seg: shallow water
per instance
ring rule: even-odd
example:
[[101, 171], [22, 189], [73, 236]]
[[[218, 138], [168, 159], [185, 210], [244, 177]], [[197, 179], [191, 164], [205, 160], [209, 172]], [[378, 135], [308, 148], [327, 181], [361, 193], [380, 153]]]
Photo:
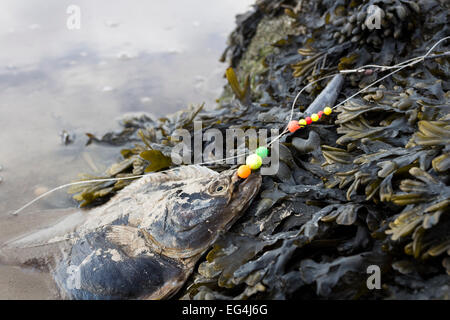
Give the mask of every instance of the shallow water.
[[[199, 0], [105, 1], [73, 1], [80, 9], [80, 29], [70, 30], [65, 26], [69, 16], [66, 12], [69, 3], [58, 0], [46, 0], [32, 6], [26, 0], [4, 0], [0, 6], [0, 106], [0, 235], [0, 243], [49, 222], [48, 214], [32, 213], [42, 210], [77, 206], [64, 191], [58, 192], [31, 207], [18, 218], [8, 214], [49, 188], [75, 180], [80, 172], [99, 174], [110, 164], [117, 160], [118, 149], [93, 145], [86, 147], [86, 132], [98, 134], [117, 128], [116, 119], [127, 112], [146, 112], [159, 116], [185, 108], [188, 104], [205, 102], [207, 107], [213, 107], [224, 85], [224, 66], [218, 60], [226, 45], [227, 37], [234, 27], [235, 15], [246, 11], [254, 0], [225, 0], [217, 1]], [[47, 275], [0, 265], [0, 298], [52, 298], [51, 282]], [[59, 135], [63, 129], [75, 136], [74, 143], [64, 146]]]

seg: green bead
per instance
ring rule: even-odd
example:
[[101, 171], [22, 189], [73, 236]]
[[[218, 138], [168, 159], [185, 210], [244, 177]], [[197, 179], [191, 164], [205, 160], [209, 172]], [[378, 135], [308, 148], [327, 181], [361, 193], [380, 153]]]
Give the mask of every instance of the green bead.
[[256, 149], [255, 153], [262, 158], [266, 158], [268, 155], [268, 148], [263, 146], [261, 146]]
[[246, 165], [247, 165], [253, 170], [255, 170], [261, 167], [262, 163], [262, 159], [259, 155], [255, 154], [251, 154], [253, 155], [249, 155], [246, 160]]

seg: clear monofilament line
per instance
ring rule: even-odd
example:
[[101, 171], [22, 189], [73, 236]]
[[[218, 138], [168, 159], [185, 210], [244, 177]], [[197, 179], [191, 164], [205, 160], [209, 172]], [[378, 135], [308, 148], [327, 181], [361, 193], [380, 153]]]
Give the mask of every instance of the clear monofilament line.
[[[407, 67], [412, 66], [422, 61], [427, 57], [428, 57], [435, 47], [445, 40], [450, 39], [450, 36], [441, 39], [434, 44], [424, 55], [406, 60], [393, 66], [385, 66], [373, 64], [364, 65], [355, 69], [343, 70], [337, 73], [323, 77], [315, 81], [310, 83], [301, 89], [296, 96], [292, 104], [291, 109], [290, 117], [288, 122], [292, 121], [295, 105], [301, 93], [309, 86], [322, 80], [336, 75], [340, 73], [356, 73], [362, 70], [369, 68], [379, 68], [383, 71], [384, 70], [390, 70], [395, 69], [394, 71], [388, 74], [377, 80], [371, 84], [360, 90], [340, 103], [332, 107], [331, 109], [335, 109], [349, 100], [363, 92], [378, 83], [392, 75]], [[269, 146], [279, 139], [288, 132], [287, 127], [287, 128], [266, 146]]]
[[[54, 188], [48, 191], [37, 197], [20, 208], [16, 210], [11, 213], [12, 215], [16, 215], [25, 209], [41, 199], [47, 196], [56, 191], [72, 186], [90, 183], [98, 183], [118, 181], [125, 180], [131, 180], [141, 178], [145, 176], [157, 173], [158, 172], [154, 172], [150, 173], [138, 175], [135, 175], [127, 177], [106, 178], [86, 180], [68, 183]], [[203, 165], [215, 163], [229, 160], [237, 158], [246, 154], [245, 153], [217, 160], [208, 161], [196, 164], [197, 165]], [[160, 171], [158, 173], [170, 170], [171, 169]]]
[[140, 178], [144, 176], [146, 176], [146, 174], [141, 174], [143, 175], [139, 175], [127, 177], [109, 178], [95, 179], [80, 181], [65, 184], [54, 188], [48, 191], [37, 197], [20, 208], [11, 213], [13, 215], [17, 215], [17, 214], [36, 202], [54, 192], [67, 187], [89, 183], [104, 182], [108, 182], [124, 180], [130, 180]]
[[353, 98], [363, 92], [372, 87], [383, 80], [394, 74], [407, 67], [409, 67], [409, 65], [405, 65], [401, 67], [400, 67], [386, 75], [375, 81], [369, 85], [365, 87], [357, 92], [331, 108], [331, 109], [335, 109]]

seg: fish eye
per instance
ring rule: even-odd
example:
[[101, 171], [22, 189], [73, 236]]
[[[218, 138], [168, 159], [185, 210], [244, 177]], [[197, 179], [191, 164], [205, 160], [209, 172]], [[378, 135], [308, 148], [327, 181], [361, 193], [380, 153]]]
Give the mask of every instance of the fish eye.
[[223, 192], [226, 188], [226, 186], [223, 182], [219, 182], [219, 183], [215, 185], [213, 189], [214, 193], [219, 193]]
[[224, 193], [227, 189], [227, 185], [226, 181], [220, 180], [219, 181], [215, 181], [209, 188], [209, 193], [212, 194], [219, 194]]

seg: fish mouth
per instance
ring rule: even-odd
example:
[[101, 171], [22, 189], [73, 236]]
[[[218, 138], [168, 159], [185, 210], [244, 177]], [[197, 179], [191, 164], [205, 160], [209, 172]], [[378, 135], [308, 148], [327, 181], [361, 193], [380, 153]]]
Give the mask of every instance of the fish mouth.
[[232, 177], [232, 182], [237, 183], [238, 187], [238, 191], [240, 195], [248, 196], [247, 197], [248, 199], [252, 199], [257, 192], [258, 192], [262, 182], [262, 180], [261, 176], [259, 172], [252, 172], [248, 178], [244, 179], [240, 178], [237, 174], [237, 169]]
[[[197, 234], [189, 243], [189, 248], [181, 250], [176, 248], [164, 248], [159, 250], [169, 257], [188, 258], [197, 255], [213, 244], [221, 234], [228, 231], [231, 227], [243, 214], [258, 193], [262, 182], [261, 176], [258, 172], [254, 172], [246, 179], [241, 179], [237, 174], [237, 170], [233, 169], [224, 171], [220, 173], [222, 179], [228, 180], [229, 185], [227, 191], [220, 196], [227, 198], [226, 203], [221, 202], [220, 207], [213, 212], [212, 216], [202, 223], [195, 224], [192, 228], [179, 230], [181, 232], [187, 232], [191, 236]], [[158, 248], [162, 248], [158, 241], [150, 239], [152, 243], [155, 243]]]
[[261, 185], [262, 180], [261, 176], [259, 172], [253, 172], [245, 179], [240, 178], [237, 173], [237, 170], [229, 170], [230, 187], [228, 191], [229, 193], [229, 202], [231, 202], [234, 198], [238, 197], [242, 199], [243, 198], [252, 199], [257, 192], [258, 192]]
[[262, 178], [259, 172], [252, 172], [248, 178], [244, 179], [240, 178], [237, 174], [237, 170], [230, 170], [230, 174], [231, 184], [229, 189], [230, 197], [228, 203], [228, 214], [229, 218], [225, 229], [227, 229], [238, 219], [239, 219], [251, 203], [252, 201], [258, 193], [262, 182]]

